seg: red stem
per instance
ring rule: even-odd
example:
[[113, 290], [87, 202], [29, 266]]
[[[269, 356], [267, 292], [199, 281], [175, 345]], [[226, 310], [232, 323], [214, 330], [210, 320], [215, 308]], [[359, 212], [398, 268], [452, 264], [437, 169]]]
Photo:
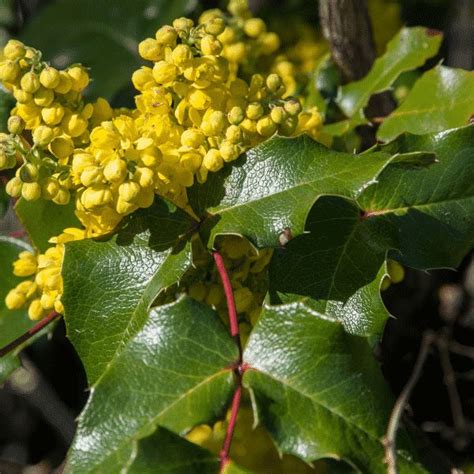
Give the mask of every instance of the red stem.
[[53, 311], [22, 335], [2, 348], [0, 350], [0, 357], [3, 357], [21, 344], [36, 334], [47, 325], [53, 321], [61, 315]]
[[232, 337], [239, 336], [239, 330], [237, 318], [237, 314], [235, 304], [232, 287], [228, 274], [225, 267], [223, 259], [220, 253], [216, 251], [213, 251], [212, 254], [218, 271], [221, 279], [226, 298], [227, 303], [229, 320], [230, 328], [230, 333]]
[[242, 393], [242, 376], [245, 369], [242, 360], [242, 348], [240, 338], [236, 307], [231, 283], [221, 255], [218, 251], [213, 251], [212, 254], [221, 280], [226, 298], [230, 330], [231, 335], [235, 341], [239, 351], [239, 355], [235, 370], [237, 381], [237, 386], [233, 396], [231, 408], [231, 414], [222, 448], [220, 452], [220, 473], [223, 474], [227, 465], [230, 461], [230, 450], [233, 436], [235, 429]]
[[14, 238], [22, 238], [26, 236], [26, 231], [24, 230], [17, 230], [9, 233], [8, 236]]
[[242, 389], [241, 380], [241, 376], [233, 397], [231, 409], [231, 414], [228, 426], [226, 432], [226, 434], [220, 454], [220, 473], [224, 473], [225, 468], [230, 461], [229, 453], [236, 424], [241, 399]]

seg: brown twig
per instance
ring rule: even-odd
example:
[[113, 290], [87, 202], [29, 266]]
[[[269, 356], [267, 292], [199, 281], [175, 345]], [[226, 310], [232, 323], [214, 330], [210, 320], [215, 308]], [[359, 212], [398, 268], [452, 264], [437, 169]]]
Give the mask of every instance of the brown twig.
[[411, 375], [396, 401], [390, 416], [387, 430], [383, 442], [385, 449], [385, 461], [387, 465], [387, 474], [397, 474], [397, 462], [396, 439], [397, 433], [404, 410], [414, 388], [420, 377], [423, 367], [428, 356], [431, 347], [435, 339], [435, 335], [430, 331], [425, 333], [422, 340], [420, 350]]
[[439, 337], [436, 342], [440, 356], [440, 360], [443, 372], [443, 378], [448, 394], [455, 431], [460, 434], [462, 438], [458, 438], [458, 442], [461, 444], [460, 448], [464, 447], [465, 443], [465, 435], [467, 431], [467, 425], [464, 417], [461, 399], [456, 383], [455, 373], [450, 359], [449, 350], [450, 341], [447, 340], [446, 337]]
[[32, 337], [36, 334], [47, 325], [53, 321], [61, 316], [61, 315], [53, 311], [26, 332], [13, 341], [8, 344], [2, 348], [0, 348], [0, 358], [4, 356], [16, 348], [24, 342]]
[[461, 344], [456, 341], [450, 341], [449, 345], [448, 346], [449, 351], [457, 355], [458, 355], [474, 359], [474, 347], [468, 346]]
[[347, 82], [360, 79], [368, 73], [376, 56], [371, 24], [367, 6], [365, 0], [319, 0], [319, 12], [323, 34], [330, 44], [332, 56]]

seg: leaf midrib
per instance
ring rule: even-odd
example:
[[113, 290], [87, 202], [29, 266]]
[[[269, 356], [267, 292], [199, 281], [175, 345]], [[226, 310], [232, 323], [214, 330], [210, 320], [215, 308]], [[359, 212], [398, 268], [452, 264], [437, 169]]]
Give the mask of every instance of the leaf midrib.
[[[201, 381], [182, 394], [158, 413], [145, 425], [141, 426], [140, 430], [147, 429], [148, 427], [159, 426], [158, 419], [164, 415], [177, 404], [202, 386], [225, 374], [232, 373], [232, 369], [226, 368], [218, 371], [212, 374]], [[139, 441], [135, 438], [136, 432], [135, 433], [127, 437], [113, 450], [106, 452], [106, 456], [102, 457], [100, 464], [96, 464], [94, 468], [100, 467], [103, 461], [107, 459], [109, 456], [114, 454], [121, 449], [124, 445], [134, 441]], [[131, 466], [127, 466], [125, 471], [126, 473]]]
[[[170, 252], [168, 251], [168, 253], [157, 270], [144, 288], [139, 299], [124, 328], [120, 333], [119, 341], [113, 354], [102, 373], [91, 386], [91, 388], [95, 388], [112, 367], [116, 359], [120, 354], [124, 348], [124, 343], [125, 335], [129, 332], [130, 327], [137, 317], [138, 313], [138, 309], [145, 305], [146, 305], [147, 310], [154, 299], [149, 297], [148, 291], [159, 274], [164, 262], [169, 258]], [[149, 300], [148, 305], [146, 302], [147, 298]], [[162, 287], [159, 291], [163, 289]]]
[[448, 203], [452, 202], [467, 201], [474, 199], [474, 194], [464, 197], [459, 197], [441, 200], [436, 200], [432, 202], [415, 204], [407, 206], [395, 207], [384, 209], [376, 210], [378, 209], [370, 210], [364, 210], [369, 213], [374, 212], [373, 216], [368, 217], [381, 216], [397, 212], [398, 211], [409, 211], [413, 209], [438, 206]]
[[[301, 396], [310, 400], [315, 404], [320, 406], [334, 416], [341, 419], [346, 424], [353, 427], [364, 434], [371, 439], [377, 442], [381, 446], [380, 438], [367, 431], [363, 428], [357, 424], [350, 420], [348, 420], [342, 415], [313, 397], [300, 389], [293, 386], [285, 380], [282, 380], [276, 376], [253, 366], [251, 366], [246, 370], [255, 372], [258, 374], [265, 375], [279, 383], [285, 387], [287, 387], [295, 392], [300, 394]], [[324, 390], [325, 392], [333, 387], [326, 387]]]
[[[337, 179], [338, 176], [348, 173], [348, 169], [337, 173], [310, 181], [305, 181], [289, 188], [285, 189], [243, 203], [239, 202], [233, 205], [221, 209], [218, 207], [211, 208], [210, 213], [211, 216], [218, 216], [240, 207], [245, 207], [268, 199], [272, 199], [278, 195], [290, 192], [306, 186], [311, 187], [319, 182], [329, 179]], [[374, 177], [367, 181], [361, 184], [355, 192], [359, 194], [364, 191], [367, 187], [376, 182], [377, 177], [390, 162], [391, 158], [381, 165], [381, 169], [374, 173]], [[327, 194], [322, 192], [315, 194], [315, 200], [323, 195], [327, 195], [339, 197], [352, 197], [341, 193], [335, 193]]]

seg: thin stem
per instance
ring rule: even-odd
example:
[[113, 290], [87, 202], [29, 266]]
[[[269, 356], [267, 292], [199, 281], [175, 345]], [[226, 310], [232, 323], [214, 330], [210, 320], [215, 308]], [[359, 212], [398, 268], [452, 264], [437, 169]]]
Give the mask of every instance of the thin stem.
[[21, 239], [21, 238], [25, 237], [26, 233], [26, 231], [22, 229], [18, 230], [16, 230], [9, 233], [8, 235], [9, 237]]
[[396, 438], [402, 415], [413, 390], [420, 376], [431, 347], [434, 341], [435, 337], [432, 332], [426, 332], [423, 337], [420, 350], [414, 367], [411, 375], [405, 386], [398, 397], [391, 413], [386, 434], [383, 440], [385, 451], [385, 461], [387, 464], [387, 474], [397, 474], [397, 463]]
[[474, 347], [464, 345], [457, 342], [458, 341], [451, 340], [449, 343], [448, 347], [449, 351], [455, 354], [474, 359]]
[[220, 252], [214, 251], [212, 253], [223, 287], [227, 304], [230, 329], [230, 334], [235, 340], [238, 346], [240, 355], [239, 364], [241, 361], [241, 356], [242, 352], [239, 333], [239, 329], [236, 309], [232, 286]]
[[0, 350], [0, 357], [4, 356], [13, 350], [24, 342], [29, 339], [36, 334], [47, 325], [56, 319], [61, 316], [61, 315], [53, 311], [22, 335], [2, 348]]
[[229, 453], [236, 424], [238, 413], [240, 407], [241, 395], [242, 393], [241, 376], [233, 397], [231, 408], [231, 414], [224, 441], [220, 454], [220, 472], [223, 473], [225, 468], [230, 461]]
[[464, 435], [467, 429], [464, 417], [460, 395], [457, 386], [453, 367], [450, 360], [448, 343], [445, 338], [439, 338], [437, 344], [440, 356], [440, 360], [443, 371], [444, 381], [446, 388], [448, 392], [455, 429]]
[[237, 418], [240, 406], [242, 391], [242, 376], [245, 369], [242, 360], [242, 348], [241, 344], [234, 296], [231, 283], [221, 254], [214, 250], [212, 253], [222, 284], [226, 298], [230, 330], [231, 335], [235, 341], [239, 351], [239, 355], [235, 370], [237, 381], [237, 386], [233, 396], [231, 407], [231, 413], [229, 423], [227, 427], [226, 434], [220, 454], [220, 473], [223, 474], [230, 461], [230, 451], [232, 440], [236, 425]]

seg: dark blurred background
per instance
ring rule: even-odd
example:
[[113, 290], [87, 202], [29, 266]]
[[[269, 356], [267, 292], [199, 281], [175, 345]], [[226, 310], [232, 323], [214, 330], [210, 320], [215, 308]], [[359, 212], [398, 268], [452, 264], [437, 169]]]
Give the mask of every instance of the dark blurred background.
[[[90, 67], [94, 81], [88, 91], [90, 96], [104, 95], [116, 106], [132, 106], [134, 93], [129, 80], [131, 74], [141, 63], [136, 52], [138, 42], [155, 31], [158, 26], [182, 15], [195, 17], [206, 8], [225, 7], [226, 2], [189, 0], [0, 0], [0, 44], [10, 37], [18, 38], [43, 51], [45, 59], [60, 67], [78, 61]], [[85, 373], [67, 338], [61, 321], [49, 337], [42, 337], [24, 351], [22, 357], [23, 367], [17, 370], [0, 390], [0, 474], [50, 472], [62, 463], [75, 430], [75, 419], [85, 404], [87, 397]], [[387, 307], [395, 317], [388, 322], [382, 342], [376, 346], [376, 356], [395, 395], [399, 393], [411, 373], [423, 335], [429, 329], [468, 346], [474, 346], [474, 268], [472, 255], [465, 258], [459, 269], [422, 273], [408, 270], [402, 283], [390, 287], [384, 294]], [[440, 359], [439, 351], [432, 351], [411, 398], [406, 421], [418, 439], [421, 450], [433, 462], [433, 472], [449, 472], [450, 466], [455, 465], [464, 472], [474, 472], [474, 349], [463, 354], [451, 354], [449, 367]], [[403, 25], [421, 25], [442, 30], [445, 38], [440, 56], [448, 66], [474, 69], [474, 1], [468, 0], [368, 0], [378, 51], [382, 52], [386, 41]], [[302, 24], [320, 38], [316, 0], [250, 0], [252, 9], [267, 21], [271, 29], [276, 29], [285, 41], [291, 43]], [[11, 209], [0, 223], [0, 232], [6, 234], [19, 230]], [[334, 464], [327, 472], [339, 472]], [[321, 40], [321, 51], [326, 47]], [[0, 273], [11, 269], [1, 268]]]

